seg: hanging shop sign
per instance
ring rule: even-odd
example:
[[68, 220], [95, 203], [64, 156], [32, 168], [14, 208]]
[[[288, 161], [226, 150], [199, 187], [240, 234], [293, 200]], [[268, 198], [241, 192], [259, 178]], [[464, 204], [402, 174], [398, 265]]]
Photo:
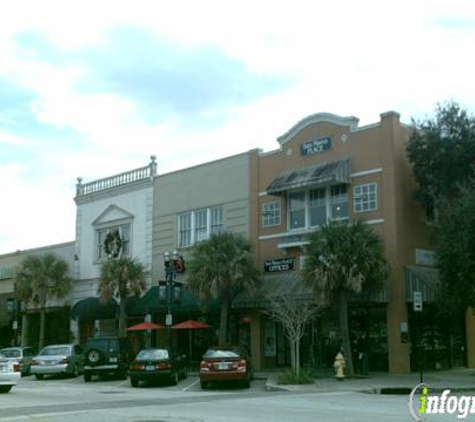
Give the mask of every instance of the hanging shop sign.
[[318, 154], [330, 149], [331, 149], [331, 137], [327, 137], [323, 138], [317, 139], [310, 142], [304, 143], [300, 145], [300, 152], [302, 156], [306, 156]]
[[289, 271], [294, 269], [294, 258], [284, 258], [280, 259], [269, 259], [265, 261], [264, 266], [264, 271], [267, 272], [274, 272]]

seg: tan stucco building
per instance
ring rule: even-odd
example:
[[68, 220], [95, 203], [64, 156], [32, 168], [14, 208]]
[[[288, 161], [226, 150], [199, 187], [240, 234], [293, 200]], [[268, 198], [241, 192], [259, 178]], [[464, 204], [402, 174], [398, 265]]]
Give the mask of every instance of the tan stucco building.
[[[421, 327], [422, 343], [426, 342], [425, 353], [426, 366], [441, 368], [464, 364], [464, 350], [468, 345], [468, 357], [474, 354], [469, 334], [466, 346], [463, 319], [458, 326], [442, 327], [436, 319], [432, 305], [434, 294], [433, 284], [437, 282], [434, 255], [428, 242], [428, 229], [425, 214], [413, 197], [414, 184], [404, 145], [410, 137], [410, 128], [400, 122], [398, 112], [382, 113], [378, 123], [360, 127], [356, 117], [341, 117], [326, 113], [313, 114], [300, 121], [278, 139], [280, 146], [277, 150], [260, 154], [256, 171], [258, 190], [252, 193], [258, 200], [255, 216], [259, 228], [256, 243], [256, 259], [264, 274], [264, 291], [275, 291], [299, 283], [299, 273], [304, 261], [308, 234], [327, 221], [358, 219], [370, 225], [382, 236], [391, 270], [390, 278], [385, 290], [363, 298], [355, 298], [350, 307], [350, 328], [355, 334], [364, 332], [369, 336], [373, 354], [369, 356], [374, 369], [400, 373], [408, 372], [417, 366], [411, 345], [416, 329], [416, 314], [412, 311], [413, 291], [421, 291], [424, 308]], [[288, 364], [281, 329], [261, 316], [255, 332], [258, 337], [257, 364], [261, 367]], [[328, 315], [325, 321], [312, 325], [302, 349], [309, 364], [315, 364], [315, 355], [323, 363], [331, 361], [334, 352], [328, 345], [338, 344], [338, 325], [334, 323], [332, 316]], [[262, 307], [262, 297], [242, 297], [237, 299], [235, 307], [243, 311]], [[472, 325], [469, 317], [467, 327]]]

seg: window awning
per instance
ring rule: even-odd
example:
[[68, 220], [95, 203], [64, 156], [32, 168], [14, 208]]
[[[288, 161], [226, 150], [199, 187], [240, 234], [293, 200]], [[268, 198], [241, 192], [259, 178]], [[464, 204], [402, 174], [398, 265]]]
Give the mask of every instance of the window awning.
[[114, 299], [108, 300], [109, 301], [96, 297], [90, 297], [79, 301], [71, 308], [71, 319], [79, 321], [90, 321], [116, 318], [118, 308], [118, 304]]
[[319, 164], [305, 168], [288, 170], [281, 173], [278, 177], [273, 180], [266, 190], [267, 194], [280, 196], [286, 191], [311, 186], [324, 186], [336, 184], [349, 184], [350, 178], [349, 158], [346, 159], [327, 163]]
[[[311, 288], [304, 283], [300, 275], [296, 272], [285, 272], [277, 274], [263, 274], [262, 281], [256, 292], [244, 291], [238, 294], [232, 303], [232, 309], [240, 309], [263, 308], [267, 307], [272, 300], [284, 296], [293, 296], [296, 300], [303, 301], [313, 301], [314, 297]], [[383, 304], [388, 302], [388, 291], [387, 282], [379, 289], [375, 289], [366, 291], [359, 294], [354, 294], [350, 296], [350, 302], [356, 304], [370, 303], [377, 304]]]
[[413, 301], [413, 293], [417, 291], [422, 293], [422, 301], [432, 302], [435, 301], [439, 284], [439, 271], [435, 268], [411, 265], [407, 265], [405, 268], [405, 279], [406, 301], [411, 302]]

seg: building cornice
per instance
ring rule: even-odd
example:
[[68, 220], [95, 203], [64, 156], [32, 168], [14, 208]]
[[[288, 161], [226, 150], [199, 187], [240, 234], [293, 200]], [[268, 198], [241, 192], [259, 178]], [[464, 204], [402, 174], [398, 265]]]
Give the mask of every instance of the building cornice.
[[286, 133], [281, 136], [277, 138], [277, 140], [281, 146], [287, 142], [295, 136], [299, 132], [308, 126], [317, 123], [326, 122], [341, 126], [348, 127], [352, 130], [356, 129], [358, 125], [359, 119], [353, 116], [347, 117], [342, 117], [334, 114], [328, 113], [317, 113], [306, 117], [298, 122], [290, 129]]

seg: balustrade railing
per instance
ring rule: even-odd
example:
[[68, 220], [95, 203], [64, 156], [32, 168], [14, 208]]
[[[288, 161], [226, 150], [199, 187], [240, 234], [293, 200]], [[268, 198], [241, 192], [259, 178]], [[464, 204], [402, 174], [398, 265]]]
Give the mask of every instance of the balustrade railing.
[[146, 179], [151, 178], [156, 175], [157, 166], [155, 156], [151, 156], [151, 161], [149, 165], [136, 169], [98, 180], [83, 184], [81, 176], [77, 178], [76, 195], [78, 197], [124, 185]]

